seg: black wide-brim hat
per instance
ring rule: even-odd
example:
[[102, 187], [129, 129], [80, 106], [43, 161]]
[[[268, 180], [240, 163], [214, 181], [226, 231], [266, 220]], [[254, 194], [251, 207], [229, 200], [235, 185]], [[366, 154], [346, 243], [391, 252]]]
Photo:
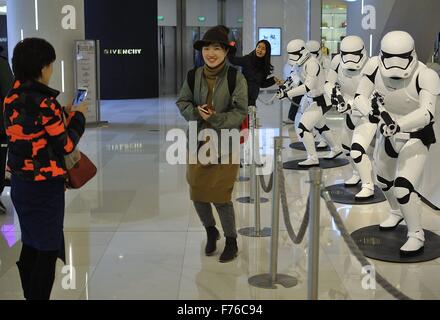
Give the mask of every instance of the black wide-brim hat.
[[229, 41], [228, 36], [228, 35], [225, 28], [221, 26], [215, 26], [217, 27], [213, 27], [206, 31], [204, 35], [202, 40], [199, 40], [194, 43], [194, 49], [201, 51], [203, 47], [207, 46], [210, 44], [215, 43], [219, 43], [223, 45], [228, 49], [230, 54], [234, 54], [236, 51], [236, 47]]

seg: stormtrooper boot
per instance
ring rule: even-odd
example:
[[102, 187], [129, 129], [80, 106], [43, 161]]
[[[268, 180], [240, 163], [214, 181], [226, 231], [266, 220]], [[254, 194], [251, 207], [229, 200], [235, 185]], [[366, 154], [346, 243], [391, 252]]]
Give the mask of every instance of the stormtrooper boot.
[[316, 148], [319, 149], [326, 149], [328, 146], [327, 142], [323, 139], [319, 133], [315, 130], [315, 140], [317, 144]]
[[359, 193], [355, 195], [355, 199], [358, 200], [365, 200], [374, 197], [375, 189], [375, 188], [374, 184], [368, 183], [366, 184], [362, 184], [362, 188], [360, 192]]
[[421, 214], [420, 199], [418, 195], [413, 192], [410, 197], [410, 201], [408, 203], [401, 206], [405, 221], [408, 227], [408, 239], [406, 243], [400, 248], [400, 254], [403, 256], [412, 256], [417, 255], [423, 252], [425, 239], [424, 233], [423, 229], [421, 225]]
[[319, 161], [315, 146], [314, 138], [312, 134], [309, 132], [304, 132], [303, 143], [307, 151], [308, 156], [307, 160], [303, 161], [298, 164], [299, 166], [306, 167], [319, 166]]
[[380, 224], [380, 230], [384, 231], [388, 231], [396, 229], [399, 224], [404, 220], [404, 218], [400, 210], [391, 210], [390, 213], [389, 217], [384, 222]]
[[320, 140], [317, 146], [318, 149], [325, 149], [329, 146], [328, 145], [325, 140]]
[[345, 186], [347, 186], [349, 187], [358, 185], [361, 181], [360, 177], [357, 171], [355, 170], [353, 170], [353, 174], [352, 177], [345, 181]]
[[317, 157], [308, 157], [307, 160], [303, 161], [297, 164], [300, 166], [303, 167], [315, 167], [319, 166], [319, 161]]
[[424, 232], [422, 229], [415, 232], [408, 232], [408, 239], [406, 243], [400, 248], [400, 254], [403, 256], [412, 256], [417, 255], [423, 252], [424, 248], [425, 237], [424, 236]]
[[331, 149], [330, 153], [325, 156], [324, 155], [324, 159], [330, 160], [338, 157], [343, 154], [343, 152], [341, 144], [337, 142], [335, 137], [333, 133], [329, 130], [322, 133], [322, 135], [324, 138], [328, 143]]
[[356, 164], [356, 168], [358, 172], [362, 182], [362, 189], [357, 195], [356, 193], [355, 199], [360, 200], [365, 200], [374, 197], [375, 189], [374, 180], [373, 182], [372, 173], [373, 171], [371, 162], [367, 154], [363, 154], [360, 162]]
[[345, 181], [345, 185], [348, 186], [354, 186], [358, 185], [361, 181], [361, 180], [358, 174], [356, 173], [354, 173], [352, 177], [349, 179]]

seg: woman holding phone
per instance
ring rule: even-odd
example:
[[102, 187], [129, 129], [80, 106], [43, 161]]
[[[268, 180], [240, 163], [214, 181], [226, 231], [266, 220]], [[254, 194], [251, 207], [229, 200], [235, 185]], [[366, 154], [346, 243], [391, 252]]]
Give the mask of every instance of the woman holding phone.
[[63, 230], [65, 203], [65, 185], [66, 171], [63, 157], [74, 150], [85, 130], [85, 115], [88, 105], [75, 106], [66, 116], [67, 127], [63, 120], [63, 109], [56, 99], [60, 92], [48, 87], [53, 71], [53, 66], [56, 56], [53, 46], [45, 40], [36, 38], [27, 38], [17, 44], [13, 53], [12, 63], [16, 81], [4, 101], [4, 115], [6, 132], [9, 141], [8, 164], [11, 170], [11, 198], [19, 219], [23, 245], [19, 260], [17, 263], [25, 298], [31, 300], [49, 300], [54, 281], [56, 261], [58, 257], [65, 261], [64, 239]]
[[[222, 146], [220, 129], [239, 129], [247, 114], [248, 105], [246, 80], [241, 73], [233, 69], [226, 64], [226, 56], [230, 50], [236, 50], [229, 44], [228, 36], [223, 27], [218, 26], [210, 29], [206, 32], [202, 40], [196, 42], [193, 47], [201, 52], [206, 65], [191, 71], [181, 89], [180, 95], [177, 101], [177, 105], [183, 117], [189, 122], [197, 123], [198, 132], [204, 129], [212, 129], [217, 133], [218, 141], [217, 146]], [[219, 259], [220, 262], [227, 262], [233, 260], [237, 255], [238, 250], [234, 208], [231, 199], [239, 165], [232, 163], [233, 153], [238, 154], [240, 150], [234, 150], [230, 147], [230, 153], [222, 156], [228, 160], [226, 165], [219, 158], [218, 163], [201, 164], [198, 160], [196, 164], [188, 164], [187, 171], [187, 178], [190, 188], [190, 196], [199, 217], [207, 231], [207, 241], [205, 249], [205, 255], [210, 256], [216, 252], [216, 243], [220, 238], [220, 234], [216, 227], [216, 223], [212, 211], [212, 204], [215, 206], [219, 215], [226, 241], [225, 247]], [[203, 145], [210, 141], [209, 138], [199, 143], [197, 153]], [[235, 84], [232, 92], [230, 87], [231, 73]]]

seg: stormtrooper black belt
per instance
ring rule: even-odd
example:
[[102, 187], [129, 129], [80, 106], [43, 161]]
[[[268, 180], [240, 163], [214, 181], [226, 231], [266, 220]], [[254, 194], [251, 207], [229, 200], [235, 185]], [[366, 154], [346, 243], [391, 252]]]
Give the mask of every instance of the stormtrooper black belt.
[[313, 99], [312, 97], [313, 101], [317, 103], [317, 105], [321, 107], [323, 111], [323, 114], [325, 114], [331, 109], [331, 105], [329, 106], [328, 107], [324, 96], [325, 95], [322, 95], [314, 98]]
[[429, 148], [431, 145], [436, 143], [436, 139], [434, 130], [433, 125], [433, 123], [432, 123], [418, 131], [409, 133], [409, 137], [412, 139], [417, 139], [421, 140], [424, 145]]

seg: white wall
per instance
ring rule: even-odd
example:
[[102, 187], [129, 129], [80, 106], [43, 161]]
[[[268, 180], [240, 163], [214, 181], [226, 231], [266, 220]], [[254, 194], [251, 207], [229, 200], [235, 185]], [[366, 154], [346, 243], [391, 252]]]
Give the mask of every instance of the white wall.
[[365, 1], [365, 5], [373, 5], [376, 9], [376, 30], [364, 30], [362, 26], [362, 20], [363, 18], [361, 1], [352, 2], [348, 3], [347, 18], [347, 35], [359, 35], [364, 41], [369, 52], [370, 50], [370, 35], [372, 35], [372, 55], [374, 56], [379, 53], [379, 49], [380, 41], [383, 36], [384, 30], [396, 0], [369, 0]]
[[311, 0], [310, 3], [310, 35], [309, 39], [311, 40], [315, 40], [321, 42], [321, 38], [322, 10], [322, 1], [320, 0]]
[[164, 21], [158, 21], [158, 25], [161, 26], [176, 26], [177, 24], [177, 7], [176, 0], [158, 0], [158, 16], [162, 16], [164, 17]]
[[243, 23], [238, 22], [239, 19], [243, 19], [243, 0], [228, 0], [225, 2], [226, 6], [226, 19], [225, 23], [227, 27], [234, 28], [241, 28], [243, 27]]
[[[38, 37], [43, 38], [50, 42], [54, 47], [57, 55], [57, 59], [54, 64], [54, 73], [51, 80], [50, 86], [62, 92], [61, 61], [64, 60], [65, 87], [65, 91], [61, 93], [59, 101], [64, 104], [71, 103], [74, 92], [74, 41], [84, 39], [85, 35], [84, 16], [84, 4], [83, 0], [38, 0], [38, 31], [36, 28], [35, 2], [30, 0], [7, 0], [8, 15], [7, 13], [9, 55], [12, 59], [13, 50], [15, 46], [21, 39], [21, 29], [23, 30], [24, 38], [31, 37]], [[61, 12], [64, 5], [71, 5], [75, 7], [76, 11], [76, 30], [63, 30], [61, 23], [64, 16]]]
[[[218, 25], [218, 4], [217, 0], [186, 0], [186, 26], [206, 27], [210, 27]], [[205, 16], [207, 21], [201, 22], [198, 19], [199, 16]]]
[[363, 30], [362, 25], [361, 3], [358, 1], [348, 5], [348, 34], [355, 34], [361, 36], [366, 43], [368, 48], [370, 42], [369, 38], [371, 33], [373, 36], [373, 55], [378, 55], [380, 48], [380, 41], [387, 32], [394, 30], [403, 30], [409, 32], [415, 38], [418, 55], [423, 62], [427, 62], [433, 50], [434, 41], [438, 32], [440, 32], [440, 21], [437, 16], [440, 11], [440, 1], [436, 0], [426, 0], [418, 2], [415, 6], [413, 0], [369, 0], [364, 3], [376, 7], [376, 30]]
[[320, 41], [321, 11], [321, 0], [273, 0], [269, 1], [265, 0], [244, 0], [244, 10], [243, 37], [244, 45], [243, 54], [246, 54], [254, 50], [258, 35], [258, 27], [281, 27], [283, 31], [282, 38], [282, 50], [283, 55], [280, 57], [272, 57], [272, 64], [274, 65], [276, 74], [282, 77], [284, 65], [287, 63], [287, 55], [285, 51], [288, 42], [293, 39], [300, 38], [308, 41], [310, 36]]

